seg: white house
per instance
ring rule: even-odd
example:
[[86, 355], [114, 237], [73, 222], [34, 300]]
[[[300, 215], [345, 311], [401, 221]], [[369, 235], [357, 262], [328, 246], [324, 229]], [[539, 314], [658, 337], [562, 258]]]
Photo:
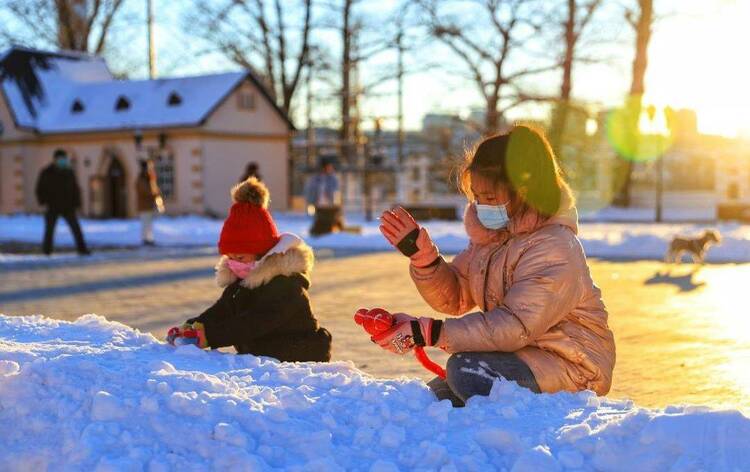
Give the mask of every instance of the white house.
[[189, 77], [148, 80], [117, 80], [102, 58], [70, 52], [49, 52], [16, 47], [0, 55], [0, 213], [39, 211], [34, 192], [36, 179], [41, 169], [50, 163], [55, 148], [68, 150], [82, 190], [84, 215], [100, 217], [127, 217], [135, 214], [134, 182], [138, 171], [138, 160], [147, 157], [154, 158], [168, 213], [225, 214], [230, 204], [229, 189], [240, 177], [248, 161], [257, 161], [263, 179], [271, 191], [273, 209], [286, 209], [288, 204], [289, 139], [293, 126], [256, 77], [247, 71]]

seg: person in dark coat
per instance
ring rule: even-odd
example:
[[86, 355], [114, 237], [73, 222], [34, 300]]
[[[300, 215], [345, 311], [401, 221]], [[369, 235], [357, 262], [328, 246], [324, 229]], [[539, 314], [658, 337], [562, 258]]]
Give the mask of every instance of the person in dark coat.
[[282, 361], [311, 361], [326, 362], [330, 360], [331, 334], [320, 326], [312, 311], [308, 294], [314, 258], [312, 249], [299, 237], [290, 233], [279, 234], [268, 210], [268, 189], [254, 177], [232, 188], [232, 195], [234, 203], [223, 226], [218, 246], [222, 255], [216, 267], [216, 282], [224, 290], [218, 301], [197, 317], [189, 319], [178, 331], [177, 338], [194, 332], [199, 346], [214, 348], [234, 346], [238, 353], [272, 357]]
[[258, 181], [262, 181], [262, 178], [259, 172], [259, 165], [255, 162], [252, 161], [247, 164], [244, 172], [242, 176], [239, 181], [241, 183], [254, 176]]
[[40, 205], [47, 207], [45, 214], [45, 230], [42, 250], [45, 254], [50, 255], [53, 250], [53, 242], [55, 226], [58, 218], [62, 216], [69, 226], [74, 237], [78, 253], [83, 256], [91, 254], [87, 247], [75, 212], [81, 207], [81, 192], [66, 152], [58, 148], [53, 155], [53, 163], [42, 170], [37, 181], [36, 190], [36, 196]]

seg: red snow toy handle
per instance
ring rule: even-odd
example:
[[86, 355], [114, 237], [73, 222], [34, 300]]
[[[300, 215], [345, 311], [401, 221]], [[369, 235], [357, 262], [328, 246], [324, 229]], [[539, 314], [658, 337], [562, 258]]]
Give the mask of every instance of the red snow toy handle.
[[[394, 316], [387, 311], [381, 308], [376, 308], [369, 310], [362, 308], [355, 313], [354, 319], [357, 324], [362, 326], [368, 334], [373, 336], [384, 332], [393, 327], [396, 321]], [[415, 346], [414, 349], [417, 360], [428, 370], [432, 372], [442, 379], [446, 379], [446, 372], [441, 366], [429, 359], [422, 346]]]

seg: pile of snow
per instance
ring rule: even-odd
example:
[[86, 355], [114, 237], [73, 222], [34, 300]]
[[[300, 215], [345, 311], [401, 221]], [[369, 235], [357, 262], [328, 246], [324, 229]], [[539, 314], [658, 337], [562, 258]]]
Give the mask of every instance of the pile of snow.
[[[651, 222], [655, 221], [655, 208], [633, 207], [628, 208], [612, 207], [606, 207], [592, 211], [584, 212], [581, 216], [581, 221], [606, 222]], [[662, 215], [663, 221], [670, 222], [708, 222], [716, 220], [717, 216], [716, 206], [706, 205], [705, 201], [699, 206], [689, 206], [677, 208], [673, 207], [667, 207], [663, 208]]]
[[681, 471], [750, 469], [750, 458], [746, 453], [750, 420], [736, 411], [716, 411], [692, 407], [674, 407], [659, 411], [636, 408], [632, 403], [598, 398], [591, 393], [535, 395], [508, 382], [496, 383], [489, 397], [472, 398], [465, 409], [453, 409], [448, 401], [436, 402], [423, 382], [408, 379], [380, 380], [369, 377], [347, 363], [317, 364], [282, 364], [267, 359], [199, 350], [191, 345], [175, 349], [137, 331], [91, 314], [70, 323], [40, 317], [0, 317], [0, 460], [3, 470], [265, 470], [276, 469], [308, 471], [357, 470], [385, 471], [406, 470], [496, 470], [525, 471], [598, 470]]
[[[698, 236], [707, 225], [674, 223], [664, 224], [624, 222], [601, 222], [584, 220], [581, 224], [579, 236], [588, 255], [594, 257], [629, 259], [662, 259], [674, 235]], [[347, 220], [348, 224], [361, 227], [361, 234], [339, 233], [314, 238], [309, 236], [310, 218], [297, 214], [275, 214], [275, 220], [280, 230], [301, 235], [313, 248], [354, 251], [379, 251], [391, 250], [391, 246], [380, 234], [377, 221], [368, 222], [356, 214]], [[155, 240], [160, 247], [215, 247], [223, 221], [197, 216], [157, 218], [155, 224]], [[82, 226], [88, 243], [93, 247], [139, 247], [141, 243], [139, 220], [82, 220]], [[722, 223], [717, 226], [723, 237], [723, 244], [709, 251], [707, 261], [712, 262], [750, 262], [750, 227], [734, 223]], [[39, 244], [45, 225], [40, 215], [0, 216], [0, 242], [18, 242]], [[441, 251], [448, 254], [460, 252], [469, 244], [462, 222], [428, 221], [425, 225]], [[67, 225], [60, 221], [56, 230], [56, 242], [58, 246], [73, 247], [73, 240]], [[0, 256], [0, 262], [9, 261], [8, 257]]]

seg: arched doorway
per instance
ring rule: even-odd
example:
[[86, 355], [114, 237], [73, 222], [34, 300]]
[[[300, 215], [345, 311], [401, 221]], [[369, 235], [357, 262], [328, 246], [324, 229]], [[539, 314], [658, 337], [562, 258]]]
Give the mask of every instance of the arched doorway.
[[104, 149], [96, 174], [90, 176], [89, 185], [89, 215], [98, 218], [124, 218], [128, 217], [127, 178], [127, 170], [116, 151], [112, 149]]
[[114, 218], [127, 218], [126, 180], [126, 176], [124, 167], [119, 159], [114, 154], [111, 158], [105, 178], [106, 210], [105, 217]]

